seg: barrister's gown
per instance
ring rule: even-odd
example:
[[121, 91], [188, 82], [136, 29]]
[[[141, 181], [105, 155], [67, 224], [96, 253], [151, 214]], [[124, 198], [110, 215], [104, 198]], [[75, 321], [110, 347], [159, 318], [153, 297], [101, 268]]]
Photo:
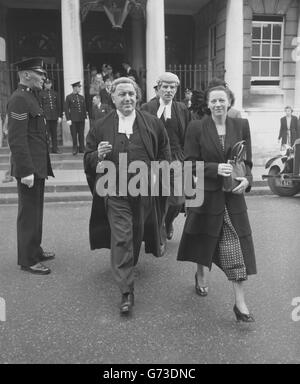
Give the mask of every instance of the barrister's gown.
[[[191, 119], [190, 118], [190, 114], [187, 108], [184, 103], [173, 101], [172, 104], [172, 114], [176, 117], [178, 124], [178, 136], [180, 144], [183, 149], [184, 146], [184, 139], [187, 126]], [[155, 98], [149, 101], [149, 102], [142, 105], [141, 110], [144, 111], [148, 112], [153, 115], [156, 116], [159, 108], [160, 107], [159, 98]]]
[[211, 268], [213, 262], [218, 265], [218, 243], [222, 229], [225, 207], [226, 206], [232, 223], [238, 235], [248, 276], [256, 273], [256, 264], [251, 229], [248, 217], [246, 204], [244, 195], [222, 192], [223, 177], [218, 176], [218, 164], [227, 162], [230, 157], [231, 151], [235, 143], [242, 140], [246, 140], [247, 152], [246, 162], [247, 176], [250, 183], [247, 192], [251, 189], [252, 177], [251, 173], [252, 163], [250, 131], [248, 121], [244, 119], [235, 119], [227, 118], [226, 123], [225, 154], [220, 144], [216, 127], [211, 117], [198, 121], [192, 121], [188, 127], [185, 143], [185, 161], [204, 161], [204, 202], [201, 207], [189, 208], [178, 252], [178, 260], [195, 262]]
[[[96, 174], [96, 170], [98, 159], [97, 146], [102, 141], [108, 141], [114, 149], [115, 138], [118, 131], [118, 116], [116, 111], [111, 111], [108, 115], [96, 122], [95, 127], [90, 130], [86, 140], [86, 151], [84, 157], [84, 166], [89, 185], [93, 193], [93, 201], [89, 226], [90, 246], [92, 250], [104, 248], [110, 249], [110, 228], [104, 204], [104, 198], [97, 195], [94, 188], [97, 177], [102, 176]], [[149, 219], [145, 222], [141, 222], [141, 217], [142, 203], [138, 201], [133, 207], [133, 225], [134, 255], [136, 259], [141, 245], [136, 242], [141, 238], [140, 231], [143, 231], [143, 239], [145, 242], [145, 249], [146, 253], [151, 253], [156, 256], [161, 256], [160, 252], [161, 236], [160, 231], [162, 220], [166, 207], [166, 197], [148, 197], [151, 201], [151, 214]], [[151, 161], [170, 160], [171, 156], [169, 142], [166, 130], [161, 121], [155, 117], [145, 112], [136, 111], [136, 123], [146, 150]], [[111, 154], [107, 154], [106, 161], [110, 160]]]

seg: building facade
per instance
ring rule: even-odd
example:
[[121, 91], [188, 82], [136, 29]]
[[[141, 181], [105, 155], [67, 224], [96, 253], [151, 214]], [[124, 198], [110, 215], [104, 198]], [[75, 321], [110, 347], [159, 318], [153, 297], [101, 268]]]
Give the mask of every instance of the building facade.
[[[278, 150], [277, 138], [280, 118], [286, 105], [293, 106], [297, 115], [300, 111], [300, 67], [298, 51], [300, 26], [299, 0], [106, 0], [93, 2], [86, 0], [0, 0], [0, 107], [3, 118], [6, 101], [17, 80], [14, 72], [10, 70], [10, 65], [23, 58], [37, 55], [44, 57], [62, 97], [71, 92], [71, 83], [80, 80], [87, 83], [87, 69], [96, 65], [100, 71], [102, 63], [110, 63], [117, 72], [122, 61], [127, 61], [139, 72], [146, 99], [153, 97], [153, 87], [159, 74], [169, 68], [177, 72], [186, 86], [203, 89], [212, 76], [223, 76], [236, 95], [236, 105], [250, 121], [252, 134], [254, 155], [258, 162], [260, 157], [267, 157]], [[122, 28], [112, 28], [113, 18], [123, 18]], [[126, 5], [130, 11], [127, 16], [123, 11]], [[105, 7], [112, 11], [106, 13]]]

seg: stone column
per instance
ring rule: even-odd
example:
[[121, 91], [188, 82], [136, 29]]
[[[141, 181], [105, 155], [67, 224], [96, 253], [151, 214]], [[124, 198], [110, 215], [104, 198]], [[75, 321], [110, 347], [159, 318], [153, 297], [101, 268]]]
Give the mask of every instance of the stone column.
[[[7, 60], [6, 55], [6, 10], [8, 10], [1, 5], [0, 6], [0, 62], [4, 62]], [[5, 116], [5, 101], [1, 99], [4, 97], [3, 91], [4, 87], [5, 75], [4, 73], [0, 74], [0, 147], [2, 147], [3, 143], [3, 123]], [[1, 64], [0, 66], [0, 71], [1, 69]]]
[[298, 110], [299, 112], [300, 108], [300, 2], [298, 5], [298, 32], [296, 40], [295, 38], [295, 43], [296, 47], [294, 52], [293, 54], [293, 58], [296, 62], [296, 66], [295, 85], [295, 91], [294, 108]]
[[165, 71], [165, 23], [164, 0], [147, 0], [146, 17], [146, 66], [147, 74], [146, 72], [147, 80], [147, 100], [151, 99], [154, 95], [153, 87], [155, 84], [160, 74]]
[[6, 61], [6, 42], [4, 37], [2, 36], [0, 36], [0, 63], [2, 60], [2, 62]]
[[235, 95], [236, 100], [235, 104], [235, 108], [239, 110], [243, 110], [243, 56], [244, 46], [243, 35], [244, 25], [243, 2], [242, 0], [227, 0], [226, 32], [225, 51], [225, 79], [231, 89]]
[[4, 8], [1, 4], [0, 7], [0, 61], [4, 61], [3, 62], [7, 60], [6, 55], [6, 34], [7, 36], [6, 27], [6, 20], [7, 8]]
[[82, 86], [82, 90], [84, 90], [83, 58], [82, 47], [81, 25], [80, 14], [80, 0], [61, 0], [62, 37], [63, 58], [64, 76], [64, 84], [65, 96], [72, 92], [71, 84], [77, 81], [81, 81]]
[[[62, 39], [63, 57], [64, 79], [64, 97], [72, 92], [71, 84], [81, 80], [82, 90], [84, 94], [84, 83], [83, 60], [81, 28], [80, 11], [80, 0], [61, 0]], [[70, 128], [67, 124], [65, 119], [62, 120], [62, 126], [63, 146], [72, 146], [72, 141], [70, 132]]]

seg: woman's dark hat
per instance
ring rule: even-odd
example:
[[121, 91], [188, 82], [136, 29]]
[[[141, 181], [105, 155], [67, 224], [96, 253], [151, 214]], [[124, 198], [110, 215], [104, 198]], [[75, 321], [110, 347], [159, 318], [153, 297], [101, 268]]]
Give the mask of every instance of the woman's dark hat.
[[15, 63], [15, 67], [16, 66], [18, 71], [30, 70], [41, 73], [42, 74], [47, 74], [46, 70], [44, 68], [44, 63], [42, 58], [38, 57], [33, 57], [35, 58], [29, 58]]

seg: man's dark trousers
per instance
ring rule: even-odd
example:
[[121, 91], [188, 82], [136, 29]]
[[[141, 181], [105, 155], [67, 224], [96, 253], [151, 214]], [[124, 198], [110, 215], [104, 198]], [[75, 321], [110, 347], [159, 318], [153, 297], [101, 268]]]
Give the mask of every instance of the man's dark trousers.
[[[115, 196], [105, 197], [107, 215], [111, 231], [111, 263], [113, 276], [120, 289], [122, 294], [134, 292], [134, 267], [138, 261], [139, 250], [137, 244], [141, 245], [144, 232], [136, 229], [144, 225], [144, 223], [151, 212], [151, 207], [150, 200], [146, 197], [142, 197], [142, 210], [139, 212], [136, 211], [135, 205], [139, 198], [122, 197]], [[133, 223], [133, 216], [135, 219]], [[137, 248], [133, 249], [135, 245]]]
[[72, 124], [70, 128], [71, 132], [72, 139], [73, 143], [73, 149], [75, 149], [78, 147], [77, 136], [78, 135], [79, 146], [79, 150], [80, 152], [84, 152], [85, 147], [84, 142], [84, 133], [85, 121], [75, 122], [72, 121]]
[[17, 232], [18, 252], [18, 265], [25, 266], [32, 266], [39, 262], [39, 259], [43, 251], [41, 247], [42, 237], [43, 214], [44, 196], [44, 191], [45, 179], [40, 179], [34, 178], [34, 186], [31, 188], [21, 183], [20, 179], [17, 180], [18, 192], [19, 199], [18, 204]]
[[111, 230], [111, 263], [113, 276], [123, 294], [133, 292], [134, 286], [134, 273], [133, 269], [134, 265], [133, 244], [133, 220], [132, 222], [133, 215], [131, 206], [127, 197], [108, 197], [106, 200], [107, 214]]
[[57, 120], [47, 120], [47, 128], [48, 136], [52, 138], [51, 139], [52, 151], [57, 151]]

